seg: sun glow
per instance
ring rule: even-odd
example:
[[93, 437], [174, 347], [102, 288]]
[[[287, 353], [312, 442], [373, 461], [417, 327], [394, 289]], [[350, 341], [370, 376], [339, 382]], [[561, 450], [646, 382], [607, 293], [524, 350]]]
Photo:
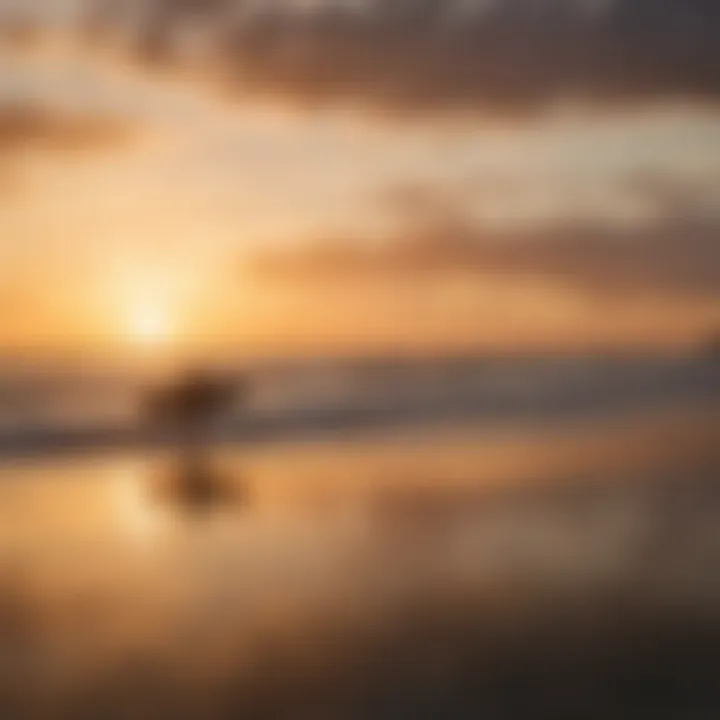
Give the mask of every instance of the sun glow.
[[159, 505], [152, 501], [151, 486], [152, 477], [148, 473], [148, 468], [135, 464], [128, 464], [119, 468], [117, 476], [109, 486], [111, 507], [116, 519], [119, 530], [132, 541], [141, 545], [146, 545], [160, 537], [165, 527], [166, 518]]
[[179, 320], [185, 317], [184, 288], [175, 274], [148, 262], [138, 261], [116, 268], [114, 276], [108, 280], [112, 307], [108, 316], [114, 318], [113, 324], [122, 342], [132, 346], [149, 348], [166, 347], [179, 332]]
[[144, 345], [165, 343], [170, 337], [172, 333], [171, 321], [166, 310], [159, 306], [148, 304], [135, 308], [130, 311], [126, 322], [128, 334], [131, 340]]

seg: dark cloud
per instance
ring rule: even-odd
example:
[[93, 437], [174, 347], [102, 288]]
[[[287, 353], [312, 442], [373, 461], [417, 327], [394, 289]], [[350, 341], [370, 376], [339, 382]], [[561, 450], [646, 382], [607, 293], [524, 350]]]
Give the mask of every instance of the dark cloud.
[[346, 101], [384, 110], [468, 110], [508, 114], [533, 112], [565, 99], [604, 104], [624, 104], [656, 100], [716, 101], [720, 95], [720, 4], [715, 0], [367, 0], [308, 2], [297, 0], [152, 0], [146, 2], [99, 0], [88, 3], [84, 26], [95, 40], [117, 33], [127, 39], [136, 56], [148, 61], [174, 63], [188, 60], [190, 48], [199, 51], [208, 77], [239, 91], [276, 94], [308, 102]]
[[340, 237], [295, 251], [277, 251], [257, 257], [254, 267], [259, 276], [273, 280], [348, 280], [390, 278], [431, 279], [454, 274], [513, 277], [543, 277], [557, 283], [606, 292], [658, 292], [707, 297], [720, 297], [720, 217], [700, 198], [683, 185], [650, 178], [637, 180], [644, 192], [652, 192], [661, 209], [654, 218], [638, 225], [619, 226], [598, 220], [569, 220], [527, 229], [499, 230], [472, 219], [453, 206], [423, 196], [419, 191], [401, 194], [409, 219], [402, 230], [379, 243], [364, 244], [358, 240]]

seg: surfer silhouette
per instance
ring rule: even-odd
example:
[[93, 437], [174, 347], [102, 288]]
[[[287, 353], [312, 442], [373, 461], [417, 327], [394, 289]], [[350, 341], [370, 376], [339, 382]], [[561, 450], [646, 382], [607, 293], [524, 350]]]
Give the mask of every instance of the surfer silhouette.
[[172, 440], [180, 448], [179, 468], [167, 490], [178, 499], [193, 505], [205, 505], [225, 499], [230, 489], [212, 470], [209, 460], [209, 450], [215, 423], [229, 414], [243, 400], [246, 393], [245, 383], [237, 380], [232, 381], [195, 369], [187, 372], [168, 386], [150, 394], [146, 402], [145, 415], [153, 426], [169, 432]]

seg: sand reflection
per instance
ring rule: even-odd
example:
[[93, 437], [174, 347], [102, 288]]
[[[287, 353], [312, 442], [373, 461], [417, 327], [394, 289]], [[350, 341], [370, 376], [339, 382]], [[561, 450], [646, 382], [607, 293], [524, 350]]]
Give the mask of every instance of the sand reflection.
[[246, 491], [253, 501], [237, 503], [220, 494], [200, 512], [153, 490], [155, 482], [173, 468], [172, 457], [111, 458], [17, 467], [3, 478], [0, 569], [0, 707], [5, 718], [13, 716], [206, 718], [243, 717], [425, 718], [441, 708], [457, 717], [585, 716], [601, 706], [601, 717], [671, 717], [678, 704], [661, 689], [671, 679], [692, 691], [700, 707], [720, 707], [720, 699], [709, 673], [720, 647], [720, 523], [719, 462], [714, 433], [684, 422], [659, 428], [625, 428], [551, 438], [480, 441], [474, 436], [322, 447], [286, 447], [235, 456], [231, 451], [217, 453], [217, 472]]

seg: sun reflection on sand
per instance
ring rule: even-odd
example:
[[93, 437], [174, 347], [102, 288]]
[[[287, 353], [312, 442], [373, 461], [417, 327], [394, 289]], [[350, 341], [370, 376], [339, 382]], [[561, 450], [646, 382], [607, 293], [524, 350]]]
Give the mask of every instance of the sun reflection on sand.
[[170, 512], [159, 503], [154, 501], [152, 495], [152, 479], [149, 465], [138, 462], [131, 464], [124, 464], [116, 469], [113, 479], [107, 486], [110, 494], [111, 511], [121, 532], [136, 545], [148, 546], [162, 538], [167, 532], [171, 521]]

